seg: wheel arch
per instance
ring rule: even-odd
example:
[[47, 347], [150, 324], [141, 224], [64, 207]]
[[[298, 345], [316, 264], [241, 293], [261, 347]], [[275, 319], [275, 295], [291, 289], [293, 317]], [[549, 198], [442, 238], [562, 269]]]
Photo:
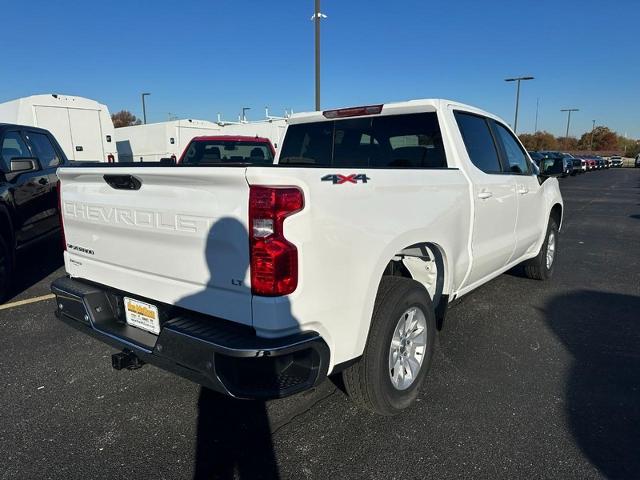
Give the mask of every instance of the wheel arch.
[[[447, 248], [443, 246], [444, 242], [438, 241], [416, 241], [415, 237], [404, 236], [389, 245], [380, 256], [372, 272], [367, 289], [367, 296], [362, 308], [361, 319], [359, 327], [356, 346], [354, 344], [354, 353], [359, 356], [364, 350], [368, 338], [371, 325], [371, 319], [377, 294], [382, 280], [390, 264], [399, 253], [423, 245], [430, 246], [434, 252], [439, 256], [442, 262], [442, 273], [438, 273], [441, 277], [442, 288], [440, 292], [440, 301], [446, 301], [443, 296], [450, 292], [452, 283], [451, 278], [452, 260]], [[404, 271], [402, 276], [414, 279], [411, 275], [407, 275]]]
[[[402, 247], [391, 256], [386, 263], [383, 271], [379, 278], [378, 287], [383, 277], [388, 275], [409, 278], [421, 283], [428, 291], [431, 290], [434, 292], [431, 299], [436, 309], [444, 292], [448, 291], [445, 281], [449, 279], [447, 272], [447, 257], [444, 248], [439, 244], [434, 242], [424, 241]], [[427, 285], [426, 277], [417, 269], [407, 265], [406, 258], [421, 260], [427, 265], [426, 258], [431, 256], [432, 253], [435, 258], [433, 258], [436, 268], [435, 276], [433, 284]]]
[[555, 203], [552, 207], [549, 214], [549, 218], [553, 218], [555, 220], [558, 227], [558, 230], [561, 230], [563, 217], [563, 206], [559, 203]]

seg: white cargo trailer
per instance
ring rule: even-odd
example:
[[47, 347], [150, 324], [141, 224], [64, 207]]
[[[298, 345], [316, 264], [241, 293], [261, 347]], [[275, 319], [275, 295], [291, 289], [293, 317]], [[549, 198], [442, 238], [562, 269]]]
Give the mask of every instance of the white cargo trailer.
[[222, 135], [223, 127], [210, 121], [190, 119], [185, 119], [119, 128], [115, 129], [115, 139], [120, 161], [158, 161], [163, 158], [179, 158], [189, 142], [196, 136], [217, 135]]
[[120, 161], [158, 161], [163, 158], [179, 158], [188, 144], [194, 137], [203, 136], [238, 135], [268, 138], [277, 150], [286, 127], [286, 119], [272, 118], [259, 121], [230, 123], [221, 121], [217, 123], [204, 120], [189, 119], [177, 120], [119, 128], [115, 129], [115, 138]]
[[107, 107], [94, 100], [82, 97], [52, 94], [28, 96], [0, 104], [0, 122], [40, 127], [49, 130], [55, 137], [63, 149], [69, 160], [82, 161], [94, 161], [113, 162], [118, 161], [113, 124]]
[[266, 138], [270, 140], [276, 150], [279, 148], [287, 123], [287, 119], [281, 118], [270, 118], [265, 120], [226, 124], [224, 124], [224, 135], [232, 135], [255, 136]]

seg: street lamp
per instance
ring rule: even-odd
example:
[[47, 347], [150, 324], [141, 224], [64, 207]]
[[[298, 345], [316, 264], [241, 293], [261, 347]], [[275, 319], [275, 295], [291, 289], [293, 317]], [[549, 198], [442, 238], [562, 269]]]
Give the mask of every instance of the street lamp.
[[595, 125], [596, 120], [592, 120], [592, 127], [590, 143], [590, 151], [593, 152], [593, 141]]
[[562, 109], [559, 111], [564, 112], [568, 112], [567, 123], [565, 138], [565, 147], [567, 146], [568, 142], [568, 138], [570, 125], [571, 113], [580, 110], [576, 108], [569, 108], [567, 109]]
[[243, 107], [242, 110], [241, 120], [242, 122], [246, 122], [246, 111], [250, 110], [252, 108], [250, 107]]
[[508, 78], [504, 80], [507, 82], [517, 81], [516, 105], [515, 112], [514, 129], [514, 133], [517, 133], [518, 112], [519, 108], [520, 84], [520, 82], [524, 80], [532, 80], [535, 78], [531, 76], [524, 76], [520, 77]]
[[321, 107], [320, 106], [320, 21], [328, 17], [320, 12], [320, 0], [315, 0], [315, 9], [314, 14], [311, 18], [315, 25], [315, 107], [316, 111], [320, 111]]
[[142, 100], [143, 116], [143, 123], [146, 124], [146, 115], [145, 96], [150, 96], [150, 93], [142, 93], [141, 96]]

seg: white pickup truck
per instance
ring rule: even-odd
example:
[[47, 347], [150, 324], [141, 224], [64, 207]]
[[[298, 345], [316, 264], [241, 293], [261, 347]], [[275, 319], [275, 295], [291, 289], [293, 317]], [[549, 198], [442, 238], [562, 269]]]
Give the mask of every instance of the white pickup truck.
[[274, 166], [222, 163], [219, 156], [207, 163], [169, 165], [125, 164], [64, 167], [58, 170], [66, 248], [65, 265], [68, 275], [53, 282], [58, 318], [122, 350], [111, 358], [115, 368], [136, 368], [145, 363], [155, 364], [220, 392], [240, 398], [272, 398], [286, 396], [314, 386], [330, 375], [342, 372], [346, 389], [354, 400], [379, 414], [392, 415], [412, 404], [430, 366], [435, 338], [449, 303], [520, 263], [529, 277], [544, 280], [553, 274], [564, 203], [555, 176], [561, 173], [561, 165], [543, 162], [539, 171], [516, 137], [501, 119], [478, 109], [446, 100], [419, 100], [302, 114], [292, 116]]

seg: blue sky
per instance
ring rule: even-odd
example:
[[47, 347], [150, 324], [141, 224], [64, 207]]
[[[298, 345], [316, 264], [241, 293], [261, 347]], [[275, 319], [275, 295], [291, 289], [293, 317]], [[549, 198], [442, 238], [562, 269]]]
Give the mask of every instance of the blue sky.
[[[322, 0], [322, 11], [329, 17], [323, 22], [322, 103], [324, 108], [419, 98], [445, 97], [473, 104], [513, 121], [515, 84], [502, 81], [508, 76], [533, 75], [536, 79], [522, 84], [519, 131], [533, 131], [537, 97], [540, 101], [538, 128], [564, 135], [566, 116], [558, 110], [568, 107], [581, 108], [572, 117], [571, 132], [576, 135], [590, 129], [593, 119], [631, 137], [640, 138], [640, 0], [545, 0], [511, 1], [473, 0]], [[112, 112], [125, 108], [141, 116], [140, 91], [152, 92], [147, 103], [148, 121], [163, 121], [171, 113], [182, 118], [214, 119], [218, 111], [227, 119], [235, 119], [243, 106], [250, 106], [249, 119], [262, 118], [265, 105], [276, 115], [291, 107], [297, 112], [314, 109], [312, 0], [260, 1], [256, 0], [110, 1], [31, 0], [4, 2], [0, 32], [3, 60], [0, 101], [38, 93], [57, 93], [85, 96], [106, 103]]]

